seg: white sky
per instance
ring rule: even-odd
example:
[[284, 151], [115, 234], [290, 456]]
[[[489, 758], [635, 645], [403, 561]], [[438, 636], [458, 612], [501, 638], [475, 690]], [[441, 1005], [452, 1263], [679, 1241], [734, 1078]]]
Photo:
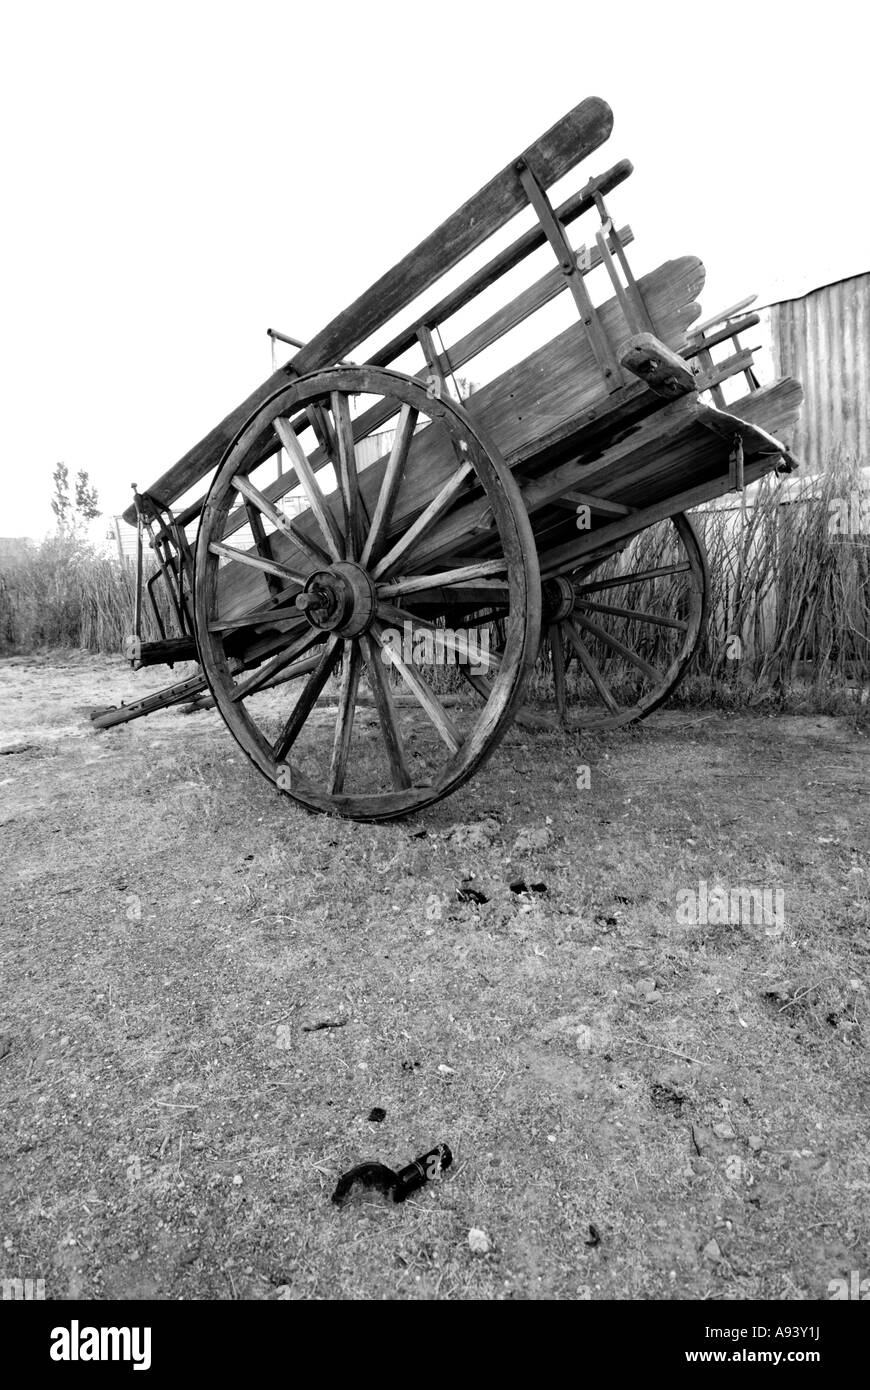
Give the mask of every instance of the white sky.
[[571, 178], [565, 192], [624, 156], [635, 164], [635, 174], [608, 200], [617, 223], [631, 222], [637, 240], [629, 255], [638, 274], [675, 255], [697, 253], [707, 265], [704, 316], [754, 291], [768, 299], [778, 288], [870, 269], [870, 178], [867, 161], [870, 11], [861, 3], [618, 3], [386, 3], [153, 0], [148, 5], [6, 1], [0, 74], [2, 130], [2, 417], [0, 535], [41, 535], [51, 528], [51, 474], [56, 460], [89, 471], [107, 516], [128, 505], [132, 480], [145, 487], [270, 373], [268, 325], [308, 338], [582, 97], [601, 95], [615, 111], [614, 134]]

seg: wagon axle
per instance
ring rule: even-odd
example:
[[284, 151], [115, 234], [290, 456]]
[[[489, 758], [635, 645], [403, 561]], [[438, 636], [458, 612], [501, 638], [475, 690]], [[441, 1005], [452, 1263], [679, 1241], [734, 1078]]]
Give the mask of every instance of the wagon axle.
[[374, 585], [367, 571], [354, 562], [344, 561], [326, 569], [315, 571], [308, 579], [302, 593], [297, 596], [295, 604], [305, 615], [312, 627], [344, 637], [355, 637], [368, 630], [375, 615], [377, 598]]

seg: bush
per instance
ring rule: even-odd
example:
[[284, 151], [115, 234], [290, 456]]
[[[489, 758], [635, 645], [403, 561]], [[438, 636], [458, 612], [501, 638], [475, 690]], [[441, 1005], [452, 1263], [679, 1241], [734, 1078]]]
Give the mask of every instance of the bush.
[[[41, 647], [77, 647], [96, 652], [118, 652], [133, 627], [135, 576], [133, 566], [99, 556], [92, 548], [74, 536], [49, 537], [17, 561], [0, 567], [0, 652], [28, 652]], [[160, 634], [146, 605], [142, 606], [146, 637], [155, 638]]]

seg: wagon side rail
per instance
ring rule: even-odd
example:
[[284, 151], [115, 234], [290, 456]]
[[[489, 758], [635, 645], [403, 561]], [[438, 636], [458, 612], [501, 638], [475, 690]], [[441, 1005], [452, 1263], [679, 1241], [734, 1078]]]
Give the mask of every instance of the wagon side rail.
[[[314, 371], [344, 359], [527, 206], [528, 196], [518, 166], [532, 170], [537, 183], [546, 190], [606, 141], [612, 130], [613, 114], [605, 101], [592, 96], [584, 100], [493, 179], [305, 345], [302, 349], [237, 407], [148, 489], [148, 495], [158, 507], [172, 505], [213, 469], [245, 420], [290, 377]], [[470, 298], [543, 242], [544, 234], [535, 229], [488, 268], [490, 279], [483, 275], [463, 288]], [[590, 190], [561, 212], [566, 217], [577, 216], [594, 201], [595, 190]], [[612, 186], [630, 174], [631, 166], [626, 162], [614, 170]], [[136, 524], [135, 506], [123, 513], [129, 524]], [[406, 348], [392, 344], [390, 360]]]

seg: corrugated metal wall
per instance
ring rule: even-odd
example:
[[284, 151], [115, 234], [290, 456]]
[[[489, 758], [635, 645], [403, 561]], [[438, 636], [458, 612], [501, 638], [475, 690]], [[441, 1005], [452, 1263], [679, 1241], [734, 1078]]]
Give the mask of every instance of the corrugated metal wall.
[[768, 309], [774, 377], [793, 376], [804, 386], [804, 407], [791, 441], [787, 441], [807, 472], [824, 471], [835, 449], [856, 457], [862, 465], [870, 464], [870, 271], [820, 288], [798, 298], [771, 305]]

